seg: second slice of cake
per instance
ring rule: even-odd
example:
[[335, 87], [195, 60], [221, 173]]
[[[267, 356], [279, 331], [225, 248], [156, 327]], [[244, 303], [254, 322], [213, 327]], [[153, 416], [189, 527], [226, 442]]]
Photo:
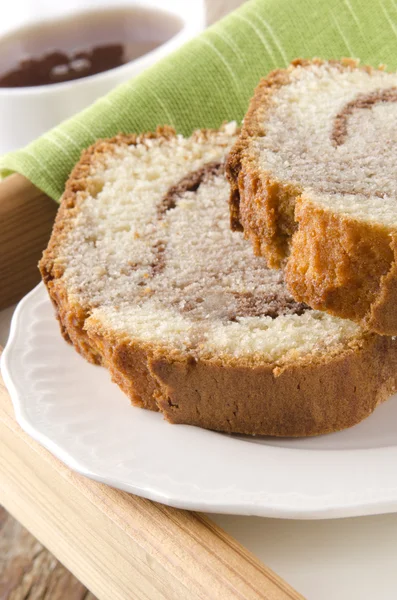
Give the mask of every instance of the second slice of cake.
[[314, 308], [359, 322], [365, 327], [382, 334], [397, 335], [397, 74], [360, 66], [353, 60], [323, 62], [297, 60], [288, 69], [275, 71], [260, 83], [251, 102], [241, 133], [228, 161], [228, 174], [232, 188], [231, 202], [232, 224], [235, 229], [244, 229], [245, 235], [253, 242], [256, 253], [264, 255], [272, 268], [285, 267], [287, 286], [296, 300], [305, 302]]

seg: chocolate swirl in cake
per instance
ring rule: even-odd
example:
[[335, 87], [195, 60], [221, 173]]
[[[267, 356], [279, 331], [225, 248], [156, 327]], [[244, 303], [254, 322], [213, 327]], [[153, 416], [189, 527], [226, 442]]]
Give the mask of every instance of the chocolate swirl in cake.
[[339, 113], [335, 116], [333, 127], [331, 134], [331, 139], [334, 146], [339, 146], [344, 143], [348, 135], [348, 122], [349, 118], [356, 110], [365, 109], [370, 109], [375, 105], [381, 103], [393, 103], [397, 102], [397, 87], [390, 87], [392, 88], [379, 89], [367, 94], [359, 94], [354, 99], [347, 103]]
[[[231, 243], [228, 238], [234, 235], [226, 229], [223, 235], [211, 241], [211, 231], [203, 227], [196, 231], [186, 231], [193, 236], [202, 256], [202, 268], [197, 270], [196, 277], [191, 277], [188, 284], [181, 287], [175, 286], [172, 295], [169, 291], [170, 280], [175, 279], [167, 269], [167, 262], [172, 256], [173, 236], [156, 239], [152, 247], [154, 256], [149, 274], [145, 273], [144, 278], [141, 283], [143, 296], [161, 295], [173, 296], [172, 305], [191, 318], [215, 318], [228, 321], [236, 321], [243, 317], [269, 317], [273, 319], [282, 315], [293, 314], [301, 315], [310, 308], [302, 303], [295, 302], [284, 286], [282, 273], [269, 272], [263, 260], [247, 254], [247, 242], [238, 237]], [[226, 210], [227, 186], [224, 175], [224, 163], [211, 162], [185, 176], [176, 184], [170, 187], [157, 206], [157, 230], [161, 232], [163, 226], [165, 232], [172, 230], [177, 232], [179, 220], [186, 224], [183, 214], [183, 209], [176, 211], [180, 202], [198, 202], [195, 211], [194, 220], [200, 224], [200, 213], [204, 211], [213, 211], [215, 225], [227, 220]], [[207, 199], [211, 198], [211, 204], [203, 208], [196, 197], [199, 189]], [[180, 264], [176, 264], [181, 273], [187, 269], [186, 261], [182, 251]], [[240, 275], [242, 264], [249, 285], [245, 287]], [[237, 259], [231, 264], [229, 258], [224, 256], [228, 251]], [[222, 191], [225, 199], [220, 205], [216, 197]], [[187, 246], [192, 242], [186, 237]], [[193, 261], [197, 255], [190, 257]]]

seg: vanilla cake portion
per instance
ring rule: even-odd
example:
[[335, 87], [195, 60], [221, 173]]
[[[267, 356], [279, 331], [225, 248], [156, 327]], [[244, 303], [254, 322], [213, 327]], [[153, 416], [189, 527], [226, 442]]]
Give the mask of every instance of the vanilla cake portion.
[[256, 253], [266, 256], [270, 266], [276, 268], [285, 267], [287, 285], [295, 299], [337, 316], [354, 320], [379, 333], [393, 335], [397, 334], [397, 313], [391, 309], [397, 299], [394, 250], [397, 227], [397, 74], [361, 66], [355, 61], [347, 59], [343, 61], [297, 60], [287, 69], [273, 72], [259, 84], [250, 105], [240, 136], [231, 153], [228, 165], [228, 175], [232, 185], [231, 206], [233, 229], [242, 229], [253, 242]]
[[252, 148], [260, 169], [271, 170], [277, 180], [286, 181], [302, 188], [306, 198], [341, 214], [350, 215], [356, 219], [397, 228], [397, 163], [396, 159], [397, 141], [397, 74], [373, 70], [341, 68], [333, 63], [326, 65], [313, 64], [310, 68], [300, 67], [291, 70], [289, 84], [281, 87], [264, 118], [265, 135], [254, 140]]
[[282, 271], [269, 270], [262, 258], [253, 256], [250, 244], [238, 233], [230, 231], [227, 204], [230, 190], [223, 170], [226, 156], [236, 138], [236, 125], [231, 123], [216, 131], [197, 131], [190, 139], [177, 136], [169, 127], [143, 136], [122, 136], [96, 144], [83, 155], [67, 185], [51, 240], [41, 262], [41, 270], [58, 315], [64, 336], [89, 360], [107, 365], [113, 377], [136, 405], [162, 411], [171, 422], [189, 423], [223, 431], [276, 435], [309, 435], [347, 427], [368, 415], [395, 387], [395, 375], [385, 374], [383, 365], [396, 361], [395, 341], [363, 332], [357, 324], [310, 309], [307, 305], [295, 301], [285, 287]]

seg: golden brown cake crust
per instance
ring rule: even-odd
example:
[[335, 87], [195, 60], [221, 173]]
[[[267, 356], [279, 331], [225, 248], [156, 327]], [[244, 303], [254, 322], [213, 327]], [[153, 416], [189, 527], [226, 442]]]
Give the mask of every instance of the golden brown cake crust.
[[393, 335], [397, 334], [397, 316], [395, 308], [397, 304], [396, 235], [391, 235], [386, 227], [356, 221], [342, 215], [335, 214], [309, 202], [298, 199], [295, 208], [295, 216], [298, 228], [292, 239], [291, 252], [285, 267], [287, 285], [295, 298], [306, 302], [315, 309], [324, 310], [334, 315], [360, 322], [364, 327], [382, 334]]
[[174, 423], [187, 423], [221, 431], [278, 436], [309, 436], [332, 432], [353, 426], [371, 414], [378, 404], [389, 396], [395, 388], [396, 355], [387, 338], [374, 336], [365, 341], [362, 348], [351, 349], [332, 359], [278, 369], [268, 365], [252, 368], [241, 366], [221, 367], [217, 362], [190, 364], [165, 357], [154, 358], [151, 362], [151, 369], [162, 386], [161, 395], [157, 403], [168, 420]]
[[[234, 359], [227, 362], [218, 358], [195, 360], [190, 356], [166, 347], [129, 338], [108, 329], [91, 317], [89, 307], [83, 306], [70, 297], [62, 276], [64, 270], [57, 260], [59, 246], [72, 224], [72, 218], [90, 190], [88, 176], [92, 163], [101, 160], [101, 155], [112, 151], [113, 144], [134, 144], [143, 137], [119, 136], [112, 140], [99, 142], [86, 151], [72, 173], [65, 189], [51, 239], [40, 263], [40, 270], [57, 314], [63, 336], [89, 361], [107, 366], [113, 379], [137, 406], [161, 411], [169, 422], [191, 424], [219, 431], [280, 436], [307, 436], [336, 431], [354, 425], [372, 413], [376, 406], [397, 390], [397, 341], [368, 333], [357, 337], [340, 352], [327, 352], [314, 358], [292, 362], [281, 367], [276, 364], [265, 364], [254, 367], [242, 359]], [[174, 132], [168, 127], [147, 136], [173, 136]]]
[[[328, 209], [317, 206], [305, 200], [299, 187], [289, 183], [277, 181], [271, 173], [260, 169], [249, 152], [249, 140], [263, 136], [267, 111], [274, 95], [280, 87], [289, 84], [291, 70], [297, 66], [308, 67], [314, 64], [321, 65], [325, 63], [317, 58], [311, 61], [296, 59], [288, 69], [274, 71], [259, 84], [252, 99], [239, 137], [230, 154], [227, 165], [227, 174], [231, 185], [230, 208], [232, 229], [244, 231], [245, 236], [252, 241], [255, 253], [266, 257], [268, 264], [271, 268], [285, 267], [287, 287], [297, 301], [306, 303], [313, 308], [344, 318], [348, 318], [377, 333], [387, 335], [397, 335], [397, 313], [395, 309], [397, 298], [396, 233], [392, 234], [386, 226], [359, 222], [353, 218], [333, 213]], [[339, 61], [328, 61], [334, 66], [344, 69], [361, 69], [372, 73], [372, 67], [360, 65], [350, 58]]]

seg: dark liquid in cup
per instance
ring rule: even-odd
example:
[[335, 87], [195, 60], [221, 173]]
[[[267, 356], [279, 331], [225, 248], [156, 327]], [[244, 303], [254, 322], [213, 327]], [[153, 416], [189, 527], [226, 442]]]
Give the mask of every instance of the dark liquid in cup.
[[26, 28], [4, 37], [0, 40], [0, 87], [28, 87], [54, 84], [79, 79], [115, 68], [131, 61], [143, 55], [169, 40], [181, 30], [182, 22], [179, 18], [163, 11], [133, 7], [90, 12]]

